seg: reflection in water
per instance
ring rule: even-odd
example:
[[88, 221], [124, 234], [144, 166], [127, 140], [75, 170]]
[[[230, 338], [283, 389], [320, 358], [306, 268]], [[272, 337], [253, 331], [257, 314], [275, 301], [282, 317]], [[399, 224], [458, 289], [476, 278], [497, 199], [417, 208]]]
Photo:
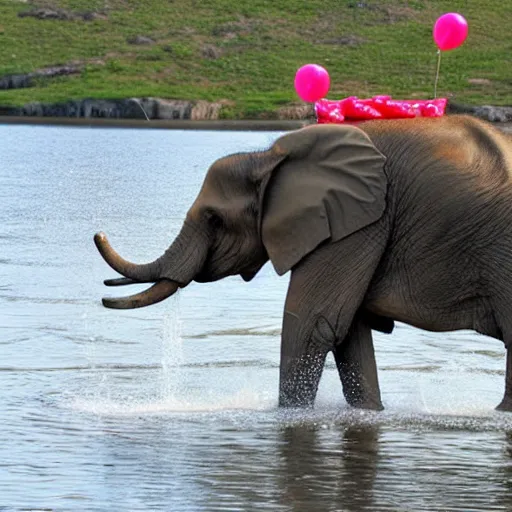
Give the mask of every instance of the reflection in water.
[[504, 460], [501, 466], [501, 477], [497, 477], [502, 481], [503, 487], [503, 491], [493, 498], [496, 502], [498, 508], [502, 510], [512, 510], [512, 429], [504, 433], [503, 450], [505, 454]]
[[282, 503], [297, 511], [310, 511], [319, 507], [323, 510], [373, 510], [373, 486], [377, 469], [379, 426], [358, 426], [335, 429], [327, 439], [322, 439], [323, 430], [318, 425], [312, 426], [288, 427], [281, 432], [280, 454], [283, 464], [278, 478], [282, 489]]
[[[96, 450], [100, 459], [106, 462], [101, 479], [109, 492], [106, 503], [116, 503], [134, 510], [158, 509], [184, 510], [276, 510], [304, 512], [312, 510], [358, 511], [511, 510], [512, 505], [510, 456], [503, 460], [493, 448], [510, 447], [511, 437], [496, 433], [490, 440], [480, 432], [463, 438], [457, 433], [452, 435], [441, 430], [412, 431], [358, 423], [351, 425], [315, 414], [315, 421], [297, 416], [291, 425], [272, 412], [258, 414], [227, 411], [223, 414], [190, 416], [178, 420], [174, 416], [146, 418], [132, 417], [120, 422], [106, 421]], [[129, 490], [122, 497], [116, 490], [120, 484]], [[253, 424], [258, 424], [258, 433], [254, 432]]]
[[505, 444], [504, 448], [505, 452], [510, 459], [512, 460], [512, 431], [509, 431], [505, 433]]

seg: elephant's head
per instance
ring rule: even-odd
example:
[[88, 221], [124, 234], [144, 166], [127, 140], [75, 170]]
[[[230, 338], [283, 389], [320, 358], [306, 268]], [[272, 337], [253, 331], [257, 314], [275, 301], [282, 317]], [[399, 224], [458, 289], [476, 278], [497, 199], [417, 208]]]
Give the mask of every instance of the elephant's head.
[[103, 299], [104, 306], [122, 309], [141, 307], [161, 301], [192, 281], [207, 282], [238, 274], [249, 282], [269, 258], [280, 275], [288, 271], [326, 239], [338, 240], [379, 219], [385, 207], [386, 180], [382, 170], [384, 159], [363, 131], [351, 126], [314, 125], [280, 137], [267, 151], [229, 155], [215, 162], [210, 168], [197, 198], [188, 212], [180, 233], [164, 254], [152, 263], [137, 265], [124, 260], [112, 248], [103, 233], [96, 234], [95, 243], [106, 262], [125, 278], [104, 281], [108, 286], [146, 282], [155, 283], [148, 290], [129, 297]]

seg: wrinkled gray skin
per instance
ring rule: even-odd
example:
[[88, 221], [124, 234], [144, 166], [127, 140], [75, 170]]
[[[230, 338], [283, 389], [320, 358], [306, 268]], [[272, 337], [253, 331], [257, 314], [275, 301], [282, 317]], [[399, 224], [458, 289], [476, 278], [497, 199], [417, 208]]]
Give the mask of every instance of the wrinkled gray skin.
[[[386, 158], [382, 172], [385, 178], [385, 208], [377, 220], [338, 240], [326, 239], [293, 265], [284, 314], [281, 353], [279, 401], [280, 406], [312, 406], [327, 353], [333, 351], [346, 399], [354, 407], [382, 409], [372, 338], [372, 329], [391, 333], [395, 320], [431, 331], [471, 329], [503, 341], [507, 349], [506, 393], [498, 409], [512, 411], [512, 151], [512, 139], [487, 124], [465, 116], [453, 116], [440, 119], [373, 121], [358, 126]], [[176, 240], [161, 258], [147, 265], [133, 265], [116, 255], [101, 232], [94, 239], [106, 262], [127, 278], [105, 281], [109, 286], [142, 282], [157, 283], [148, 291], [123, 299], [104, 299], [104, 306], [115, 308], [139, 307], [162, 300], [193, 280], [205, 283], [238, 273], [248, 282], [270, 257], [260, 228], [265, 222], [266, 196], [278, 193], [279, 180], [274, 179], [288, 158], [293, 164], [293, 137], [285, 150], [278, 142], [267, 151], [228, 156], [213, 164]], [[297, 144], [303, 144], [301, 137], [296, 136]]]

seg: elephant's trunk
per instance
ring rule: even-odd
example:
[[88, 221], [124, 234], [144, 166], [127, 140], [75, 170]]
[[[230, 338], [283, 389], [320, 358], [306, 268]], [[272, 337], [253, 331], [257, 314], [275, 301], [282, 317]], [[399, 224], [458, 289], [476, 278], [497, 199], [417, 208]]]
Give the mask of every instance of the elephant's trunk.
[[121, 309], [130, 309], [142, 307], [160, 302], [175, 293], [179, 287], [185, 287], [203, 267], [208, 251], [208, 240], [196, 227], [189, 223], [185, 223], [184, 227], [173, 243], [162, 256], [150, 263], [140, 265], [129, 262], [120, 256], [111, 246], [104, 233], [97, 233], [94, 238], [95, 243], [101, 255], [110, 266], [126, 278], [106, 280], [105, 284], [109, 286], [115, 286], [148, 282], [156, 283], [148, 289], [140, 293], [128, 297], [103, 299], [103, 305], [108, 308]]

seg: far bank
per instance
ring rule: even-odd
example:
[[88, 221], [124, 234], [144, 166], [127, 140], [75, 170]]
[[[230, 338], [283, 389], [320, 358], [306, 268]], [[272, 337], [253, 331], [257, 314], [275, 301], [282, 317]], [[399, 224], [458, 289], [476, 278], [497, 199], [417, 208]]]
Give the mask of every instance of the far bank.
[[[149, 122], [153, 127], [194, 129], [201, 125], [209, 130], [211, 125], [217, 130], [227, 129], [260, 130], [272, 126], [293, 129], [316, 121], [314, 105], [305, 103], [285, 106], [275, 111], [264, 112], [254, 118], [231, 119], [223, 109], [223, 102], [174, 100], [149, 97], [137, 98], [133, 97], [122, 99], [91, 99], [73, 100], [57, 103], [32, 102], [21, 106], [0, 106], [0, 123], [9, 123], [18, 122], [40, 124], [56, 124], [79, 125], [100, 123], [105, 126], [138, 126], [145, 127]], [[448, 101], [446, 109], [447, 114], [468, 114], [493, 123], [512, 123], [512, 107], [488, 105], [474, 106]]]

